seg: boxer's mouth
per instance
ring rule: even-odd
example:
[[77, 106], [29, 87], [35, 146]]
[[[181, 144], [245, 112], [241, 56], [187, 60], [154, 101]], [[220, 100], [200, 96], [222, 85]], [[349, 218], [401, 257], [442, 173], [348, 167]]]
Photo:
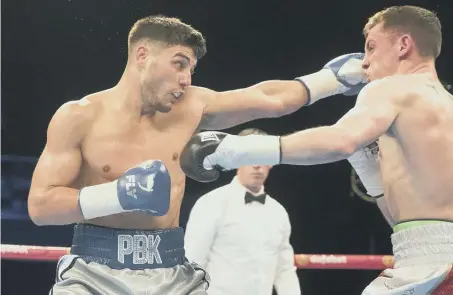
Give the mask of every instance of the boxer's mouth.
[[185, 92], [179, 91], [181, 92], [172, 92], [171, 95], [177, 100], [181, 99], [183, 97], [184, 93]]

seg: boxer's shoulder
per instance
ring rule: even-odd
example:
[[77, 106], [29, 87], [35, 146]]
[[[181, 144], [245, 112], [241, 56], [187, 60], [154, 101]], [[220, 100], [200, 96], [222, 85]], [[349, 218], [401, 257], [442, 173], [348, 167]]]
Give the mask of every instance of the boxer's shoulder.
[[408, 74], [404, 75], [396, 75], [388, 77], [382, 79], [389, 91], [395, 99], [404, 106], [411, 105], [418, 100], [423, 99], [426, 94], [427, 86], [433, 83], [432, 82], [430, 76], [425, 74]]
[[184, 94], [183, 99], [178, 102], [175, 106], [174, 110], [180, 109], [184, 110], [186, 118], [187, 112], [191, 114], [200, 118], [206, 105], [206, 99], [207, 101], [214, 91], [210, 90], [211, 89], [195, 86], [189, 86], [184, 89]]
[[208, 88], [196, 86], [190, 86], [185, 89], [185, 93], [184, 96], [186, 100], [190, 100], [192, 102], [196, 102], [200, 104], [200, 105], [204, 105], [208, 103], [212, 100], [215, 95], [213, 94], [217, 93], [215, 91]]
[[89, 97], [85, 97], [79, 100], [69, 101], [61, 105], [56, 111], [49, 124], [49, 131], [56, 130], [59, 132], [63, 131], [71, 134], [75, 137], [82, 137], [86, 132], [95, 119], [100, 107], [98, 102], [94, 102]]
[[[413, 92], [415, 90], [420, 86], [424, 85], [426, 81], [425, 77], [421, 75], [413, 74], [408, 74], [404, 75], [395, 75], [386, 77], [375, 81], [382, 89], [386, 88], [391, 91], [397, 94], [402, 94], [402, 95]], [[393, 87], [391, 88], [387, 88], [388, 87]]]
[[401, 84], [401, 83], [405, 81], [406, 79], [404, 76], [400, 75], [396, 75], [394, 76], [390, 76], [375, 80], [369, 83], [365, 86], [365, 88], [379, 91], [383, 91], [388, 92], [393, 91], [393, 89], [389, 89], [389, 87], [394, 87], [403, 88]]
[[73, 101], [69, 101], [61, 105], [55, 113], [54, 117], [60, 120], [67, 121], [71, 121], [75, 123], [82, 123], [93, 120], [96, 114], [96, 106], [91, 102], [84, 98], [79, 100]]
[[383, 79], [374, 80], [368, 83], [360, 92], [357, 98], [357, 102], [368, 104], [366, 103], [373, 103], [378, 102], [380, 103], [384, 101], [389, 101], [393, 100], [394, 92], [389, 91], [394, 84], [393, 80], [388, 80], [385, 78]]
[[413, 78], [406, 75], [395, 75], [372, 81], [365, 86], [362, 90], [359, 95], [359, 99], [364, 100], [371, 100], [376, 99], [397, 102], [406, 97], [409, 93], [413, 92], [414, 86], [418, 84]]

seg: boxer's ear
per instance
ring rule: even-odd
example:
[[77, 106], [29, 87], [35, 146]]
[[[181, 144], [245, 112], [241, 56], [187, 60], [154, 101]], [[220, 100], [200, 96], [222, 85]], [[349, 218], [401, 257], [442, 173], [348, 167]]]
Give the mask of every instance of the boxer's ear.
[[138, 45], [136, 49], [136, 56], [137, 60], [141, 60], [146, 59], [148, 53], [148, 49], [147, 47], [143, 45]]
[[407, 56], [412, 53], [415, 48], [415, 44], [413, 38], [408, 34], [403, 34], [398, 37], [396, 41], [396, 45], [398, 50], [398, 57], [403, 58]]
[[146, 68], [146, 62], [149, 55], [149, 49], [147, 45], [146, 47], [146, 43], [139, 43], [134, 49], [134, 56], [135, 62], [139, 68], [139, 69], [143, 69]]

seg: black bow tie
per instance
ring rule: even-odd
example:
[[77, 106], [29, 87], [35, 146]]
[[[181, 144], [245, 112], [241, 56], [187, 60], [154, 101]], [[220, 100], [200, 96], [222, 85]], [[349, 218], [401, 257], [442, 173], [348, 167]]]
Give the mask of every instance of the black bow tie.
[[245, 204], [247, 204], [251, 202], [255, 201], [259, 202], [263, 204], [265, 203], [266, 194], [262, 194], [257, 196], [255, 196], [248, 192], [246, 192], [245, 197]]

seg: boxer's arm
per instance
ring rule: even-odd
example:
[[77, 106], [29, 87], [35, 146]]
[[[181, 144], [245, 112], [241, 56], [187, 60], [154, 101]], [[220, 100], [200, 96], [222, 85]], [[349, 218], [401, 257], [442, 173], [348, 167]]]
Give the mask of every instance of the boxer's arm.
[[274, 80], [259, 83], [250, 87], [231, 91], [219, 92], [203, 88], [193, 87], [193, 95], [201, 99], [205, 105], [202, 118], [199, 129], [212, 130], [224, 129], [257, 119], [262, 118], [279, 117], [294, 112], [308, 103], [308, 97], [306, 89], [299, 81], [287, 81]]
[[28, 200], [28, 208], [30, 216], [33, 222], [38, 225], [55, 225], [68, 224], [82, 221], [83, 219], [78, 203], [78, 196], [79, 190], [72, 186], [78, 176], [82, 161], [82, 157], [80, 145], [85, 132], [85, 127], [87, 123], [87, 114], [83, 107], [76, 102], [71, 102], [65, 104], [59, 108], [51, 120], [48, 127], [47, 134], [47, 141], [33, 174]]
[[278, 256], [279, 254], [277, 268], [274, 281], [274, 285], [278, 295], [300, 295], [301, 293], [300, 285], [298, 277], [296, 272], [297, 268], [294, 263], [294, 252], [293, 248], [290, 243], [291, 227], [288, 215], [286, 214], [284, 237], [280, 246]]
[[305, 165], [328, 163], [345, 159], [352, 155], [355, 151], [368, 145], [376, 140], [387, 131], [394, 121], [398, 114], [398, 108], [395, 102], [396, 100], [393, 88], [386, 84], [377, 81], [369, 84], [362, 90], [357, 99], [356, 105], [334, 125], [304, 130], [287, 136], [281, 137], [282, 163], [286, 164]]

